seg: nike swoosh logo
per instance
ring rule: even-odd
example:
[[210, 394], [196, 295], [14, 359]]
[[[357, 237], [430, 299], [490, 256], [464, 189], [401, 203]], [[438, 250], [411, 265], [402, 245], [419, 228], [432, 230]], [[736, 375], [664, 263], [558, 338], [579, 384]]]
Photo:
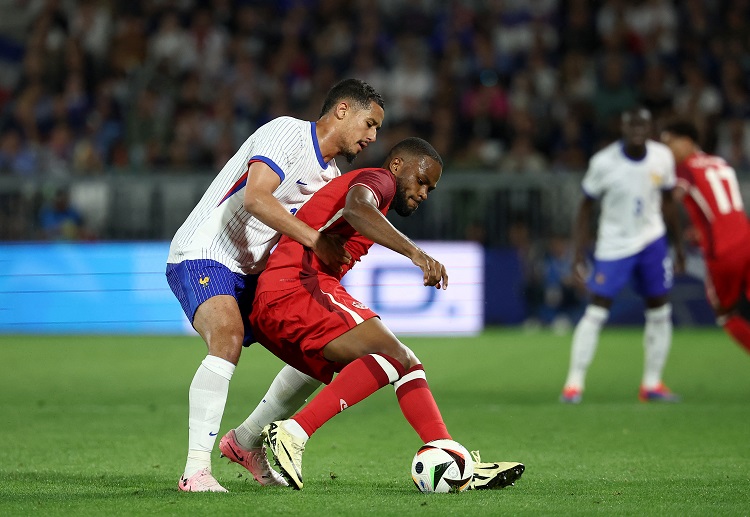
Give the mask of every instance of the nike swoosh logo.
[[209, 436], [217, 436], [218, 433], [216, 432], [217, 433], [213, 433], [209, 432]]
[[244, 461], [244, 457], [237, 453], [237, 451], [230, 445], [232, 444], [227, 444], [229, 448], [233, 453], [238, 461], [240, 462]]
[[302, 482], [302, 476], [298, 469], [296, 464], [292, 461], [292, 457], [291, 455], [283, 443], [281, 445], [285, 452], [289, 461], [292, 465], [295, 471], [296, 475], [300, 482]]
[[300, 180], [297, 180], [296, 183], [303, 186], [307, 186], [308, 185]]

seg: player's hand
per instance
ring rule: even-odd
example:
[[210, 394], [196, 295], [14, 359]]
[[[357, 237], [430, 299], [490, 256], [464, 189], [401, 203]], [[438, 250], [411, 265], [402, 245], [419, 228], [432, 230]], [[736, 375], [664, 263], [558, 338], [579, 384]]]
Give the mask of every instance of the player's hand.
[[338, 273], [342, 271], [342, 266], [349, 264], [351, 260], [351, 256], [348, 251], [344, 248], [344, 239], [337, 235], [330, 235], [321, 233], [312, 247], [313, 251], [324, 264], [333, 271]]
[[416, 257], [412, 259], [412, 262], [423, 271], [424, 278], [423, 285], [428, 286], [433, 286], [439, 289], [442, 288], [444, 291], [448, 286], [448, 276], [445, 267], [439, 262], [422, 251], [420, 249], [420, 253]]
[[574, 280], [579, 286], [585, 286], [589, 274], [588, 265], [585, 257], [577, 255], [576, 256], [572, 265]]

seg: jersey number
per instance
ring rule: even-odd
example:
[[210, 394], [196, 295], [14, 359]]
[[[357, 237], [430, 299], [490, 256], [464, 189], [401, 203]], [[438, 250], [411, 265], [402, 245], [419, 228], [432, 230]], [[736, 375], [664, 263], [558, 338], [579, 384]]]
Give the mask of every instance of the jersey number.
[[734, 170], [730, 167], [726, 166], [715, 166], [706, 168], [705, 177], [709, 183], [716, 201], [719, 213], [723, 214], [727, 214], [733, 211], [743, 211], [743, 204], [738, 184]]

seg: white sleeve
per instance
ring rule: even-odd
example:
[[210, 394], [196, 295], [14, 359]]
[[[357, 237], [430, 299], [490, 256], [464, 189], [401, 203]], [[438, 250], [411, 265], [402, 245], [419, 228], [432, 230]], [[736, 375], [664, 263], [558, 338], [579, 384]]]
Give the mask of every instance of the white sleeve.
[[664, 161], [665, 165], [664, 174], [662, 185], [662, 190], [668, 190], [673, 189], [676, 185], [677, 181], [676, 174], [676, 168], [674, 158], [670, 150], [666, 149]]
[[582, 188], [585, 195], [592, 198], [597, 199], [601, 197], [605, 189], [605, 178], [604, 167], [601, 167], [601, 161], [598, 156], [595, 155], [589, 162], [589, 167], [582, 181]]
[[265, 163], [279, 175], [281, 182], [292, 169], [292, 166], [300, 154], [302, 147], [303, 138], [298, 121], [289, 117], [280, 117], [264, 125], [255, 132], [256, 137], [252, 153], [248, 161], [261, 161]]

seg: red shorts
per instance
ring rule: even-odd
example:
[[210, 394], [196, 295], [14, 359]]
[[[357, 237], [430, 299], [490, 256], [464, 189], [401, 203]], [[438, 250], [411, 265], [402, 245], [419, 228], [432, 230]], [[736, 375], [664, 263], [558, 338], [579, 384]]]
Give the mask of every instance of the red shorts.
[[748, 247], [740, 252], [724, 256], [719, 259], [706, 261], [707, 272], [706, 287], [707, 297], [712, 305], [727, 309], [733, 307], [738, 301], [743, 290], [746, 297], [750, 300], [750, 242]]
[[328, 275], [321, 274], [306, 278], [305, 283], [283, 290], [275, 291], [258, 289], [256, 295], [250, 320], [256, 339], [266, 348], [289, 365], [327, 384], [332, 380], [333, 375], [346, 365], [327, 360], [323, 355], [323, 348], [333, 340], [370, 318], [377, 317], [376, 313], [352, 297], [336, 279]]

